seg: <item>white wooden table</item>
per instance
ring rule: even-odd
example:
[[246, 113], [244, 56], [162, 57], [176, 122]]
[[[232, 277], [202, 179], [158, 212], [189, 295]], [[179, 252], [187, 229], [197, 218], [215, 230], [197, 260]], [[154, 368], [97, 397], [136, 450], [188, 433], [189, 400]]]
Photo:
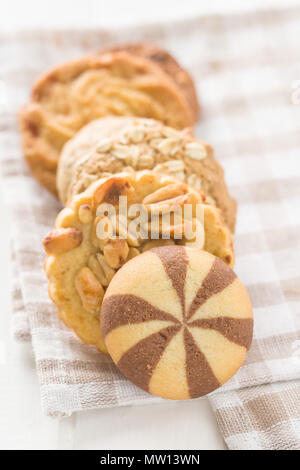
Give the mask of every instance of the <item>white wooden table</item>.
[[[67, 419], [55, 420], [44, 416], [41, 412], [39, 390], [33, 356], [30, 345], [17, 343], [12, 339], [10, 331], [9, 266], [9, 215], [3, 204], [0, 187], [0, 294], [1, 304], [0, 327], [0, 449], [212, 449], [224, 449], [225, 445], [218, 431], [214, 416], [206, 399], [181, 403], [119, 408], [78, 413]], [[137, 0], [111, 0], [107, 2], [96, 0], [52, 0], [46, 8], [44, 2], [30, 0], [24, 1], [9, 0], [1, 5], [0, 30], [41, 28], [102, 27], [115, 27], [145, 21], [161, 21], [213, 12], [233, 11], [248, 8], [261, 8], [261, 2], [250, 0], [242, 2], [238, 0], [224, 2], [220, 0], [203, 5], [199, 0], [190, 0], [186, 2], [171, 0], [151, 0], [151, 8], [145, 9], [145, 3]], [[265, 1], [263, 6], [280, 5], [283, 0]]]

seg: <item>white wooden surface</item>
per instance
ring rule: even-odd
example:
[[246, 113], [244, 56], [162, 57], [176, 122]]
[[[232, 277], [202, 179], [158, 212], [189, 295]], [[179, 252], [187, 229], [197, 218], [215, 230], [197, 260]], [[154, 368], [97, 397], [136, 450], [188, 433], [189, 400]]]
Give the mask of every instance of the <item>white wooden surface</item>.
[[[39, 390], [35, 371], [33, 354], [29, 345], [16, 343], [11, 336], [10, 329], [9, 270], [9, 215], [3, 204], [0, 190], [0, 211], [1, 215], [0, 238], [0, 294], [1, 304], [0, 327], [0, 449], [7, 449], [224, 449], [225, 445], [218, 431], [213, 414], [206, 399], [179, 404], [171, 403], [162, 405], [119, 408], [78, 413], [67, 419], [55, 420], [44, 416], [41, 412]], [[99, 26], [112, 27], [139, 22], [159, 21], [214, 12], [234, 11], [300, 2], [277, 0], [259, 2], [255, 0], [240, 2], [240, 0], [203, 2], [192, 0], [185, 2], [174, 0], [151, 0], [146, 9], [144, 1], [130, 0], [63, 0], [40, 1], [28, 0], [11, 0], [7, 2], [1, 1], [0, 30], [43, 28], [95, 27]]]

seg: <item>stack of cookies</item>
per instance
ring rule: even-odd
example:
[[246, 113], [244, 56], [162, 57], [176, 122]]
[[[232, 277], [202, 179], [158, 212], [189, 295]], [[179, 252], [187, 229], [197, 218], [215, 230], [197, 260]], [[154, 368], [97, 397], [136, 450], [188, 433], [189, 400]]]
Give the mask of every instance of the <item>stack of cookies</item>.
[[235, 225], [236, 204], [228, 192], [222, 168], [215, 158], [211, 146], [193, 137], [193, 127], [198, 117], [199, 107], [192, 79], [170, 54], [152, 45], [135, 44], [117, 47], [59, 66], [38, 80], [33, 90], [31, 102], [19, 113], [24, 155], [36, 179], [59, 198], [65, 207], [58, 215], [54, 227], [43, 241], [46, 254], [45, 268], [49, 281], [49, 295], [56, 305], [61, 319], [85, 342], [110, 355], [123, 374], [143, 389], [164, 398], [181, 399], [198, 397], [210, 392], [228, 380], [243, 363], [252, 339], [252, 309], [246, 290], [233, 272], [234, 256], [232, 239]]

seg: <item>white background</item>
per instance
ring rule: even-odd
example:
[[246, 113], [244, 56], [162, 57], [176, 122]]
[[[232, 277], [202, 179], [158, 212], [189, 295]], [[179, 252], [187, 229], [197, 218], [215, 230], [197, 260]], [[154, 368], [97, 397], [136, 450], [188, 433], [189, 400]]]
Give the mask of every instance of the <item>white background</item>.
[[[225, 445], [218, 431], [213, 414], [206, 399], [202, 399], [179, 404], [170, 402], [162, 405], [152, 405], [101, 410], [78, 413], [67, 419], [57, 420], [45, 417], [41, 412], [39, 391], [32, 352], [29, 345], [14, 342], [10, 332], [9, 266], [9, 215], [3, 204], [0, 187], [0, 296], [1, 304], [0, 327], [0, 449], [215, 449], [224, 449]], [[96, 27], [116, 28], [122, 26], [144, 22], [159, 22], [212, 13], [222, 13], [299, 3], [299, 1], [270, 0], [258, 1], [234, 0], [201, 2], [201, 0], [150, 0], [53, 0], [49, 1], [25, 0], [0, 0], [0, 30]]]

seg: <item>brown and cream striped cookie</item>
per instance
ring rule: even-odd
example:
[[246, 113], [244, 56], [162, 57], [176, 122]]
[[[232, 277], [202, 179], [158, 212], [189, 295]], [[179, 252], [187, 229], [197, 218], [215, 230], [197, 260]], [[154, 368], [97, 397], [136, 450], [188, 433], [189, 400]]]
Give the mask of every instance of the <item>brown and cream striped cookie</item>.
[[101, 327], [106, 346], [113, 360], [123, 374], [134, 383], [146, 391], [164, 398], [175, 399], [184, 399], [200, 397], [213, 391], [234, 375], [243, 363], [251, 344], [253, 328], [253, 316], [251, 304], [246, 289], [231, 269], [223, 261], [207, 252], [181, 246], [171, 246], [152, 249], [130, 261], [119, 270], [107, 289], [102, 306], [101, 315]]
[[[231, 233], [222, 220], [218, 209], [205, 201], [205, 195], [172, 177], [149, 171], [118, 174], [95, 182], [84, 192], [74, 197], [66, 208], [58, 215], [54, 229], [44, 238], [44, 245], [47, 256], [45, 268], [49, 281], [49, 295], [58, 308], [59, 315], [66, 325], [73, 329], [84, 342], [94, 345], [102, 351], [106, 351], [100, 329], [99, 316], [103, 297], [106, 289], [117, 270], [130, 259], [155, 246], [181, 244], [190, 244], [196, 247], [200, 247], [215, 254], [232, 266], [234, 262]], [[98, 212], [103, 205], [115, 210], [115, 214]], [[179, 210], [177, 214], [171, 214], [172, 210], [185, 208], [190, 203], [191, 213]], [[119, 196], [127, 197], [127, 209], [120, 205]], [[144, 215], [143, 220], [135, 220], [136, 209]], [[98, 231], [104, 226], [112, 230], [104, 233]], [[200, 216], [196, 210], [200, 204]], [[182, 238], [177, 237], [181, 230]], [[162, 220], [167, 215], [167, 220]]]

